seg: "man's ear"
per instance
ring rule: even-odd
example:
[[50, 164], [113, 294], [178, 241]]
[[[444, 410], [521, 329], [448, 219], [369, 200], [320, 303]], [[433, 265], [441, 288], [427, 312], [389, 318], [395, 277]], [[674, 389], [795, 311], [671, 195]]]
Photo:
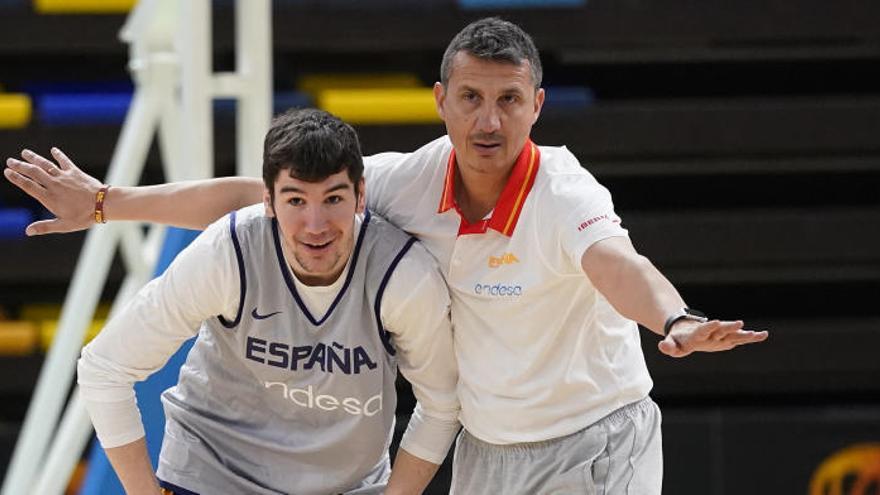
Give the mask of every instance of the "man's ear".
[[364, 213], [366, 206], [365, 196], [366, 198], [365, 182], [365, 178], [361, 177], [358, 184], [358, 191], [357, 206], [356, 213]]
[[263, 193], [263, 201], [265, 209], [265, 215], [270, 218], [275, 216], [274, 207], [272, 203], [271, 195], [269, 189], [264, 186]]
[[444, 86], [439, 82], [435, 82], [433, 89], [433, 95], [434, 95], [437, 112], [441, 119], [445, 121], [445, 117], [444, 104], [446, 95]]
[[535, 122], [536, 123], [541, 112], [545, 99], [545, 91], [543, 88], [539, 88], [536, 92], [535, 99], [534, 115], [533, 122], [533, 126]]

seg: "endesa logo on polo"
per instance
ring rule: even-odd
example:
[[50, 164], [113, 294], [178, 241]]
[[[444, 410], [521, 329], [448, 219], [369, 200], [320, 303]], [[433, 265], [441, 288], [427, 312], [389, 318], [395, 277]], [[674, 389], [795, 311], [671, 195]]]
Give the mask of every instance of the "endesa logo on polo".
[[503, 253], [501, 256], [488, 256], [488, 264], [489, 268], [497, 268], [503, 265], [510, 265], [515, 263], [519, 263], [519, 259], [512, 253]]
[[504, 298], [513, 298], [521, 296], [523, 293], [523, 286], [513, 283], [496, 283], [492, 284], [488, 283], [476, 283], [473, 290], [476, 295]]

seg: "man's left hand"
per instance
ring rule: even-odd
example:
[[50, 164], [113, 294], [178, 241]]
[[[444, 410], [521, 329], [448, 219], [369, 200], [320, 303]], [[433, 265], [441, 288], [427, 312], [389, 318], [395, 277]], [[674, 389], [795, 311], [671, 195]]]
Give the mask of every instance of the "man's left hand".
[[751, 331], [743, 329], [744, 323], [740, 321], [726, 321], [712, 320], [701, 322], [682, 320], [674, 324], [665, 338], [658, 345], [660, 352], [672, 357], [683, 357], [695, 352], [713, 352], [726, 351], [741, 345], [762, 342], [768, 338], [768, 331]]

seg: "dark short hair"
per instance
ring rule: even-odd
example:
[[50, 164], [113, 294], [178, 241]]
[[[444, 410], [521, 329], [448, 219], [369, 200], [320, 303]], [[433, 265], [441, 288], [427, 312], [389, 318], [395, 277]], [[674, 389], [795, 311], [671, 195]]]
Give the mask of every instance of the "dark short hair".
[[363, 159], [357, 134], [351, 126], [340, 119], [324, 111], [315, 109], [291, 109], [274, 118], [264, 140], [263, 161], [263, 180], [274, 202], [274, 185], [281, 170], [289, 170], [290, 177], [309, 182], [319, 182], [334, 174], [345, 170], [354, 185], [354, 190], [357, 195], [360, 181], [363, 175]]
[[441, 65], [441, 83], [446, 86], [451, 75], [453, 59], [458, 52], [463, 51], [473, 56], [481, 59], [521, 65], [525, 59], [529, 62], [534, 85], [536, 89], [540, 88], [542, 80], [542, 67], [538, 50], [531, 37], [521, 28], [515, 24], [496, 17], [489, 17], [473, 22], [461, 30], [452, 40], [445, 51]]

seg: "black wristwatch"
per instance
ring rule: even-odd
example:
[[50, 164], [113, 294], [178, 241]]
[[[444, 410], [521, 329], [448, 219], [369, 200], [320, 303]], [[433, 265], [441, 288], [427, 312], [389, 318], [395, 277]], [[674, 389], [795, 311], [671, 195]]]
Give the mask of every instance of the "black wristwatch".
[[666, 319], [663, 329], [663, 335], [666, 336], [674, 324], [680, 320], [687, 319], [702, 322], [708, 321], [708, 319], [704, 313], [698, 310], [685, 307], [674, 313]]

